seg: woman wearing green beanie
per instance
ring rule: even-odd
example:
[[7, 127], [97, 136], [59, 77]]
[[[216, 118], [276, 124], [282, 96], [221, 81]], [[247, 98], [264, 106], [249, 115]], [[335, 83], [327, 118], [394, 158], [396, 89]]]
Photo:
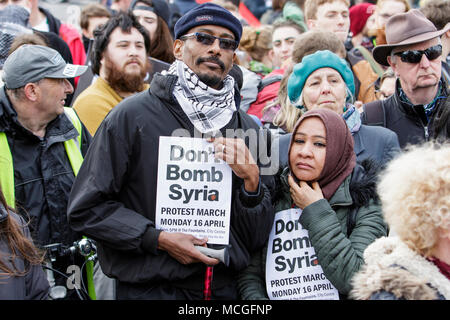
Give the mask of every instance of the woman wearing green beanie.
[[[324, 50], [305, 56], [301, 62], [295, 65], [292, 73], [289, 78], [287, 88], [289, 99], [294, 106], [304, 111], [320, 108], [327, 108], [336, 112], [344, 118], [352, 134], [354, 141], [354, 148], [358, 163], [370, 158], [378, 165], [382, 167], [400, 151], [397, 135], [392, 131], [383, 127], [362, 125], [359, 112], [353, 105], [355, 88], [353, 74], [346, 61], [330, 51]], [[280, 166], [287, 166], [287, 152], [291, 134], [287, 134], [280, 137], [279, 143], [280, 147]]]

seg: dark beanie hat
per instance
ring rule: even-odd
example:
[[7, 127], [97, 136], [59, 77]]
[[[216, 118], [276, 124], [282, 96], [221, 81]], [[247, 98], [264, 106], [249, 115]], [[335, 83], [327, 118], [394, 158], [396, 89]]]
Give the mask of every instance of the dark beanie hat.
[[[151, 0], [153, 6], [149, 7], [146, 3], [141, 1], [142, 0], [133, 0], [130, 6], [131, 10], [141, 9], [148, 10], [152, 11], [153, 12], [158, 16], [162, 18], [166, 23], [168, 25], [169, 25], [170, 19], [170, 10], [168, 5], [165, 0]], [[140, 2], [141, 2], [145, 5], [144, 6], [138, 5], [136, 4]], [[135, 8], [137, 7], [141, 7], [142, 8]]]
[[242, 34], [242, 24], [231, 12], [218, 5], [210, 3], [204, 3], [186, 12], [177, 22], [174, 27], [175, 39], [178, 39], [188, 31], [193, 28], [202, 25], [217, 25], [228, 29], [235, 35], [235, 40], [239, 42]]

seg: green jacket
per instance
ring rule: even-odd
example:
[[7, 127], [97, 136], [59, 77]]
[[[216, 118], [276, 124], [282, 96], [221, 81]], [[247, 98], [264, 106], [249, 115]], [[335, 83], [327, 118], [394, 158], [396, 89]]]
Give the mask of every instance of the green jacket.
[[[334, 285], [341, 295], [346, 296], [351, 289], [350, 281], [355, 273], [364, 265], [363, 253], [367, 246], [380, 237], [387, 235], [387, 226], [383, 220], [381, 208], [377, 201], [375, 182], [376, 178], [376, 170], [367, 160], [362, 166], [358, 165], [339, 187], [329, 201], [322, 199], [313, 203], [305, 208], [300, 218], [301, 225], [308, 230], [311, 243], [314, 248], [321, 266], [328, 280]], [[238, 289], [242, 299], [249, 300], [268, 299], [265, 281], [265, 269], [267, 249], [267, 244], [262, 250], [252, 255], [250, 265], [238, 275]], [[279, 186], [280, 194], [275, 203], [275, 213], [291, 208], [292, 203], [287, 182], [288, 168], [285, 168], [279, 179]], [[347, 215], [351, 212], [353, 207], [358, 208], [353, 230], [347, 238]]]

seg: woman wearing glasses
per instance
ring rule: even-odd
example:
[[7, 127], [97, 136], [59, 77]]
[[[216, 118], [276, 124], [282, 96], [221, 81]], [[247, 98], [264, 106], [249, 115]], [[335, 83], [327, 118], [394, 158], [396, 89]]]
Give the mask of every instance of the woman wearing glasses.
[[379, 78], [375, 84], [377, 86], [378, 84], [378, 89], [376, 89], [376, 91], [377, 99], [382, 100], [386, 99], [390, 96], [395, 92], [395, 83], [397, 78], [393, 70], [389, 66], [389, 68], [385, 70], [381, 77]]

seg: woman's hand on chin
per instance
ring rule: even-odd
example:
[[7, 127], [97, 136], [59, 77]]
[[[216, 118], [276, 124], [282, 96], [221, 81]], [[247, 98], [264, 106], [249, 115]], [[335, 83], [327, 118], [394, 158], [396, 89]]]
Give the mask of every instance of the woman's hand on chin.
[[313, 203], [323, 198], [323, 194], [318, 182], [313, 182], [311, 187], [308, 183], [304, 181], [300, 181], [299, 184], [296, 183], [291, 175], [289, 175], [288, 180], [290, 187], [291, 196], [294, 202], [299, 208], [303, 209]]

